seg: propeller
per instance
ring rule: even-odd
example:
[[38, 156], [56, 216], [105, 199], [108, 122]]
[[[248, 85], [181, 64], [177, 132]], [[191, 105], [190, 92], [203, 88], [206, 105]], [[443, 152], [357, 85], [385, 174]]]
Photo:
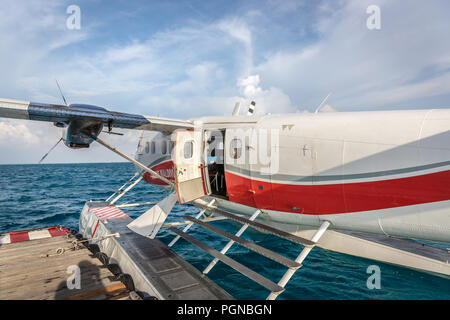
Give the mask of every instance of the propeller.
[[[58, 144], [62, 141], [64, 141], [64, 139], [63, 134], [62, 136], [54, 146], [42, 157], [38, 163], [39, 164], [41, 164], [44, 159], [48, 156], [53, 149], [55, 149]], [[55, 81], [61, 96], [65, 105], [68, 107], [68, 104], [59, 84], [56, 78]], [[64, 123], [54, 122], [54, 125], [58, 127], [62, 128], [66, 127]]]
[[[95, 139], [90, 137], [96, 137], [101, 133], [104, 126], [103, 120], [93, 119], [89, 119], [88, 117], [85, 119], [68, 119], [52, 123], [57, 127], [62, 128], [67, 128], [63, 132], [63, 136], [41, 159], [39, 162], [40, 164], [56, 146], [57, 146], [62, 140], [67, 147], [75, 149], [84, 148], [89, 148], [89, 146]], [[58, 90], [66, 108], [74, 111], [72, 112], [83, 112], [85, 111], [90, 112], [94, 111], [100, 113], [108, 114], [107, 110], [101, 107], [84, 104], [73, 104], [69, 105], [63, 93], [58, 81], [55, 79]], [[107, 131], [103, 131], [108, 134], [123, 135], [123, 133], [115, 132], [112, 131], [113, 127], [113, 121], [112, 119], [107, 122]]]
[[42, 157], [38, 163], [38, 164], [42, 164], [41, 163], [49, 154], [60, 142], [64, 140], [64, 139], [62, 136], [55, 145]]

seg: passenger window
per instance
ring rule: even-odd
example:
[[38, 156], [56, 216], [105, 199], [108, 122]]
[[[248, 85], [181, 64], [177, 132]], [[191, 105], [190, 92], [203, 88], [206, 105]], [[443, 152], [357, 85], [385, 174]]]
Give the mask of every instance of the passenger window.
[[237, 139], [233, 139], [230, 144], [231, 157], [234, 159], [238, 159], [241, 157], [242, 149], [242, 144], [241, 140]]
[[189, 159], [192, 158], [193, 154], [193, 141], [186, 141], [184, 147], [184, 157], [185, 159]]
[[149, 142], [146, 142], [145, 147], [145, 153], [147, 153], [148, 155], [149, 151]]
[[161, 144], [161, 151], [164, 156], [167, 152], [167, 143], [166, 141], [162, 141]]
[[154, 154], [155, 154], [155, 143], [153, 140], [151, 143], [151, 153]]

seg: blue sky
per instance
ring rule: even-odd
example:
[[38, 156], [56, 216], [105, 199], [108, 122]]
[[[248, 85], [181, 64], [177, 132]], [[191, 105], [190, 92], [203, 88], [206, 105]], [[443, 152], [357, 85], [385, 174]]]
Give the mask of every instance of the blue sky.
[[[254, 1], [46, 1], [42, 0], [24, 1], [3, 0], [0, 4], [0, 97], [52, 103], [62, 103], [55, 84], [57, 78], [69, 103], [88, 103], [104, 106], [120, 111], [180, 118], [210, 115], [230, 115], [236, 100], [246, 105], [252, 100], [257, 101], [257, 113], [312, 112], [328, 93], [333, 92], [327, 103], [335, 110], [342, 111], [405, 108], [441, 108], [450, 106], [450, 25], [448, 1], [387, 1], [369, 0], [298, 1], [280, 0]], [[60, 131], [49, 124], [11, 120], [0, 120], [1, 163], [35, 163], [60, 136]], [[116, 156], [96, 145], [91, 150], [73, 151], [60, 145], [48, 158], [47, 162], [119, 161]], [[138, 132], [131, 132], [122, 137], [108, 137], [109, 141], [131, 154], [136, 150]], [[381, 30], [369, 30], [365, 24], [369, 16], [365, 11], [369, 5], [378, 5], [381, 11]], [[81, 30], [69, 30], [66, 26], [68, 5], [78, 5], [81, 11]]]

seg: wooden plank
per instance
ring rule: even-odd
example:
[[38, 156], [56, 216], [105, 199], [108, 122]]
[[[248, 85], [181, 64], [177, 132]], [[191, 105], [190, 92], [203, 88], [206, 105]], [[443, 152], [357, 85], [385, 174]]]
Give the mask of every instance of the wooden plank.
[[102, 294], [108, 293], [112, 293], [115, 291], [122, 289], [126, 289], [125, 285], [123, 283], [119, 282], [112, 285], [95, 290], [90, 291], [82, 293], [66, 298], [66, 300], [84, 300], [88, 299], [93, 298]]
[[66, 287], [63, 287], [56, 291], [51, 289], [46, 292], [39, 293], [31, 298], [29, 298], [35, 300], [37, 299], [42, 300], [40, 299], [53, 300], [64, 300], [79, 293], [97, 290], [101, 288], [107, 287], [119, 282], [115, 281], [111, 281], [108, 277], [99, 280], [90, 282], [84, 285], [82, 285], [81, 289], [77, 290], [75, 289], [71, 290]]
[[[57, 248], [71, 248], [71, 241], [62, 236], [60, 237], [46, 238], [3, 245], [0, 254], [0, 299], [63, 299], [88, 293], [99, 292], [105, 294], [104, 298], [112, 298], [123, 299], [127, 298], [123, 290], [123, 284], [115, 279], [108, 269], [106, 269], [98, 259], [94, 258], [90, 251], [83, 247], [78, 250], [67, 250], [61, 255], [53, 255], [42, 259], [41, 254], [54, 253]], [[66, 273], [69, 265], [79, 265], [81, 273], [81, 289], [68, 290], [66, 281], [70, 275]], [[115, 288], [122, 291], [113, 292]]]
[[71, 243], [66, 241], [61, 242], [54, 242], [46, 244], [36, 244], [32, 246], [28, 246], [24, 245], [23, 247], [17, 247], [13, 250], [9, 251], [0, 251], [0, 264], [6, 260], [11, 261], [15, 259], [20, 259], [23, 255], [34, 256], [39, 256], [42, 254], [55, 254], [57, 249], [62, 248], [67, 251], [73, 247]]
[[3, 252], [7, 252], [8, 251], [10, 252], [15, 250], [18, 249], [20, 250], [26, 248], [30, 248], [37, 247], [43, 245], [50, 245], [56, 243], [61, 243], [65, 241], [71, 241], [67, 239], [66, 240], [65, 236], [56, 236], [58, 237], [53, 237], [38, 239], [12, 243], [0, 245], [0, 254], [4, 255], [3, 254]]
[[115, 292], [101, 294], [97, 296], [87, 299], [88, 300], [131, 300], [129, 296], [130, 294], [130, 292], [125, 288], [126, 289], [122, 289], [114, 291]]
[[56, 256], [56, 250], [61, 248], [64, 249], [64, 252], [71, 251], [71, 246], [62, 244], [63, 245], [54, 245], [46, 247], [38, 247], [31, 249], [24, 249], [20, 251], [16, 251], [13, 253], [0, 253], [0, 264], [7, 262], [9, 263], [15, 260], [24, 260], [23, 257], [26, 256], [31, 258], [35, 257], [39, 257], [47, 254], [52, 256]]
[[25, 252], [21, 255], [19, 255], [10, 259], [7, 257], [1, 257], [0, 262], [0, 270], [6, 270], [9, 268], [17, 269], [17, 265], [20, 264], [21, 268], [27, 268], [28, 265], [33, 265], [45, 267], [49, 263], [55, 263], [66, 258], [71, 254], [72, 257], [81, 256], [89, 258], [91, 254], [90, 250], [84, 249], [72, 251], [67, 251], [60, 255], [56, 255], [48, 257], [41, 257], [41, 255], [38, 251], [32, 254]]
[[24, 292], [14, 292], [4, 299], [13, 300], [63, 300], [69, 297], [82, 292], [99, 289], [100, 288], [111, 285], [113, 282], [106, 278], [99, 281], [93, 282], [81, 287], [81, 289], [75, 289], [71, 290], [64, 286], [59, 287], [49, 286], [46, 283], [41, 286], [36, 286], [28, 288], [23, 288]]
[[105, 287], [117, 282], [118, 281], [112, 279], [112, 275], [104, 271], [102, 275], [94, 271], [90, 270], [81, 273], [81, 288], [71, 290], [67, 288], [67, 278], [69, 275], [65, 273], [58, 277], [55, 277], [49, 280], [44, 278], [39, 280], [15, 282], [16, 286], [12, 286], [8, 282], [8, 288], [0, 289], [0, 299], [63, 299], [69, 296], [88, 291]]
[[[57, 269], [47, 269], [46, 272], [42, 272], [42, 269], [38, 269], [32, 273], [24, 273], [13, 276], [8, 276], [2, 277], [2, 281], [0, 284], [0, 290], [6, 290], [10, 288], [18, 288], [24, 286], [32, 286], [36, 284], [43, 283], [54, 283], [56, 280], [62, 282], [66, 281], [70, 274], [67, 273], [67, 267], [71, 265], [67, 263], [67, 265]], [[101, 269], [97, 266], [88, 268], [82, 267], [80, 269], [81, 280], [86, 279], [96, 278], [100, 279], [112, 276], [112, 275], [107, 268]]]
[[51, 263], [56, 263], [66, 260], [73, 260], [80, 259], [80, 257], [84, 257], [91, 260], [93, 256], [89, 250], [83, 248], [78, 250], [71, 250], [67, 251], [62, 254], [58, 255], [52, 255], [48, 257], [42, 256], [38, 252], [34, 254], [28, 254], [25, 252], [21, 255], [9, 260], [8, 257], [2, 257], [2, 261], [0, 263], [0, 270], [6, 270], [11, 268], [16, 269], [19, 267], [22, 268], [27, 268], [29, 264], [35, 264], [39, 265], [43, 267]]
[[264, 277], [252, 270], [216, 250], [210, 247], [178, 229], [170, 226], [169, 230], [177, 234], [181, 237], [195, 245], [206, 252], [229, 266], [272, 292], [281, 292], [285, 289], [270, 280]]
[[[48, 268], [43, 273], [41, 268], [33, 272], [28, 273], [18, 274], [11, 276], [7, 274], [3, 278], [1, 283], [0, 288], [5, 289], [11, 287], [29, 286], [35, 283], [43, 282], [48, 283], [52, 282], [54, 279], [64, 281], [71, 275], [67, 273], [67, 267], [71, 265], [67, 265], [56, 269], [52, 268]], [[89, 277], [91, 278], [100, 279], [105, 277], [112, 276], [108, 269], [104, 268], [102, 269], [97, 266], [87, 266], [84, 264], [79, 264], [80, 269], [80, 273], [81, 279]]]

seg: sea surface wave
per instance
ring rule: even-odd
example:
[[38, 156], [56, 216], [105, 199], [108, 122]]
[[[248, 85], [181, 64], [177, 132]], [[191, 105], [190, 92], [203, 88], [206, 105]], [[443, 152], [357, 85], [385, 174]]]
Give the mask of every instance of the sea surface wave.
[[[104, 200], [134, 174], [134, 166], [127, 163], [99, 163], [91, 164], [0, 165], [0, 233], [59, 225], [77, 229], [79, 216], [84, 203], [89, 200]], [[346, 255], [315, 248], [303, 263], [303, 267], [296, 272], [279, 299], [446, 299], [450, 299], [450, 279], [436, 276], [371, 260]], [[268, 293], [265, 289], [247, 279], [227, 266], [219, 262], [208, 276], [237, 299], [265, 299]], [[285, 272], [285, 268], [238, 245], [233, 245], [228, 255], [277, 283]], [[299, 254], [301, 247], [273, 236], [255, 232], [248, 229], [244, 234], [244, 238], [250, 239], [260, 245], [293, 259]], [[198, 269], [203, 270], [212, 259], [196, 247], [180, 239], [173, 247], [175, 251]], [[156, 201], [163, 198], [166, 192], [154, 186], [141, 182], [134, 190], [122, 198], [120, 202], [130, 202]], [[202, 241], [219, 251], [228, 241], [194, 225], [189, 232]], [[371, 265], [379, 265], [381, 272], [381, 289], [369, 289], [366, 284], [369, 276], [366, 269]], [[167, 221], [179, 221], [182, 214], [194, 215], [199, 211], [191, 205], [181, 206], [177, 204]], [[230, 232], [236, 232], [240, 225], [225, 220], [212, 223]], [[131, 218], [136, 218], [148, 208], [131, 207], [123, 209]], [[157, 237], [168, 245], [175, 235], [167, 230], [162, 230]]]

